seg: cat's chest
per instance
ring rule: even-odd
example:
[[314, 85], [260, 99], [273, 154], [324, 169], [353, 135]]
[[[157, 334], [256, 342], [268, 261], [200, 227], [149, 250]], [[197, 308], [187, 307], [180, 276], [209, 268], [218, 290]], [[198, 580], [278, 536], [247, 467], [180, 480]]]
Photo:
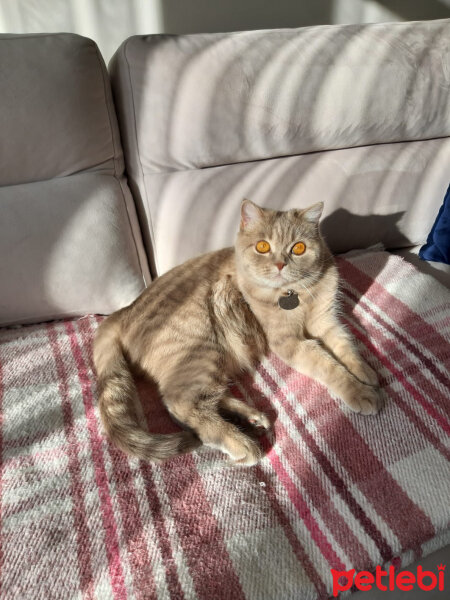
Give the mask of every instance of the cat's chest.
[[299, 333], [304, 330], [310, 310], [309, 303], [302, 302], [302, 298], [291, 298], [284, 295], [279, 302], [278, 300], [270, 305], [257, 305], [252, 307], [255, 314], [266, 333], [279, 332], [283, 330], [289, 331], [289, 333]]

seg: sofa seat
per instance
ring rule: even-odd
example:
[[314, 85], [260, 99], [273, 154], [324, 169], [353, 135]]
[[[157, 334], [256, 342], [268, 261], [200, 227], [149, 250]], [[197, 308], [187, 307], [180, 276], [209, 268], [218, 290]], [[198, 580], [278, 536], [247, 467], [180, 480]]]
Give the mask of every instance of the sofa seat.
[[[7, 600], [22, 598], [45, 600], [64, 598], [187, 598], [220, 599], [326, 598], [332, 594], [331, 570], [373, 570], [379, 564], [403, 567], [450, 543], [449, 393], [450, 346], [449, 293], [441, 284], [399, 257], [379, 250], [338, 257], [342, 281], [343, 319], [355, 336], [363, 355], [379, 374], [387, 406], [375, 418], [350, 413], [320, 385], [296, 373], [271, 354], [252, 375], [245, 376], [232, 387], [235, 395], [267, 412], [275, 421], [273, 433], [261, 439], [266, 455], [260, 464], [252, 468], [230, 468], [220, 452], [206, 449], [156, 465], [127, 458], [103, 438], [96, 403], [97, 392], [91, 354], [93, 336], [101, 318], [90, 315], [83, 318], [0, 330], [1, 479], [0, 532], [2, 564], [1, 597]], [[144, 425], [153, 431], [166, 432], [176, 428], [159, 404], [152, 384], [139, 382], [141, 404], [138, 408]]]

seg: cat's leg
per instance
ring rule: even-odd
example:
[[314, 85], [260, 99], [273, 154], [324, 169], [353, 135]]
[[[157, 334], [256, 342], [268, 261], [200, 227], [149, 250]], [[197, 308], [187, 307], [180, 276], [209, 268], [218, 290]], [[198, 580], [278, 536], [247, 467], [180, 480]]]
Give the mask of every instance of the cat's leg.
[[266, 430], [270, 429], [271, 424], [269, 418], [262, 412], [240, 400], [231, 396], [224, 396], [220, 401], [220, 406], [224, 409], [237, 415], [245, 419], [254, 426]]
[[252, 439], [239, 430], [235, 425], [225, 420], [219, 413], [219, 406], [224, 393], [220, 388], [216, 391], [212, 390], [207, 393], [195, 393], [195, 387], [189, 385], [188, 389], [178, 390], [162, 390], [165, 405], [176, 421], [194, 431], [205, 445], [218, 449], [228, 454], [232, 461], [236, 464], [247, 466], [252, 466], [260, 460], [262, 454], [259, 445]]
[[378, 386], [378, 378], [375, 372], [363, 359], [360, 355], [350, 334], [340, 322], [334, 316], [324, 315], [320, 319], [313, 320], [308, 325], [309, 332], [312, 337], [320, 339], [328, 350], [352, 373], [361, 381], [369, 385]]
[[290, 366], [300, 372], [322, 383], [334, 394], [340, 397], [353, 411], [365, 414], [375, 414], [382, 406], [381, 398], [377, 388], [364, 384], [330, 354], [317, 339], [299, 339], [293, 336], [281, 339], [275, 339], [271, 344], [271, 349], [283, 359]]

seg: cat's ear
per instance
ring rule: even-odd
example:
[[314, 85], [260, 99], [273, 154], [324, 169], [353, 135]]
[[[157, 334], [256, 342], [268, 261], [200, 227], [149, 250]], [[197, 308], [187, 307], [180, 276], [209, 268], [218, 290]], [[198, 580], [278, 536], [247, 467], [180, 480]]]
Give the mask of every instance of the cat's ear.
[[311, 223], [317, 224], [319, 221], [323, 211], [324, 206], [324, 202], [319, 202], [306, 209], [302, 211], [302, 218], [307, 221]]
[[241, 217], [240, 226], [241, 230], [245, 229], [250, 228], [262, 220], [264, 214], [262, 209], [248, 199], [243, 199], [241, 206]]

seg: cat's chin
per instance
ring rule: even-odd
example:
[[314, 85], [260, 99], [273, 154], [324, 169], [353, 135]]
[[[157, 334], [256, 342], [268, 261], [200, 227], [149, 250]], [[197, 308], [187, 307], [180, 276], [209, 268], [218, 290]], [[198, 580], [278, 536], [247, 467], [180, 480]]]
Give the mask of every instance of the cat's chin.
[[287, 286], [291, 283], [282, 277], [277, 277], [275, 278], [269, 279], [265, 279], [260, 282], [264, 287], [268, 287], [274, 289], [279, 289]]
[[253, 284], [262, 287], [272, 289], [281, 289], [283, 288], [288, 289], [290, 285], [294, 283], [291, 279], [287, 279], [287, 278], [279, 274], [275, 276], [267, 277], [256, 276], [253, 274], [247, 273], [248, 279], [253, 281]]
[[288, 279], [280, 275], [271, 278], [263, 279], [258, 281], [259, 285], [273, 289], [280, 289], [284, 288], [284, 292], [292, 287], [294, 290], [296, 286], [304, 287], [307, 286], [312, 285], [317, 281], [318, 277], [318, 273], [309, 273], [304, 275], [300, 278]]

